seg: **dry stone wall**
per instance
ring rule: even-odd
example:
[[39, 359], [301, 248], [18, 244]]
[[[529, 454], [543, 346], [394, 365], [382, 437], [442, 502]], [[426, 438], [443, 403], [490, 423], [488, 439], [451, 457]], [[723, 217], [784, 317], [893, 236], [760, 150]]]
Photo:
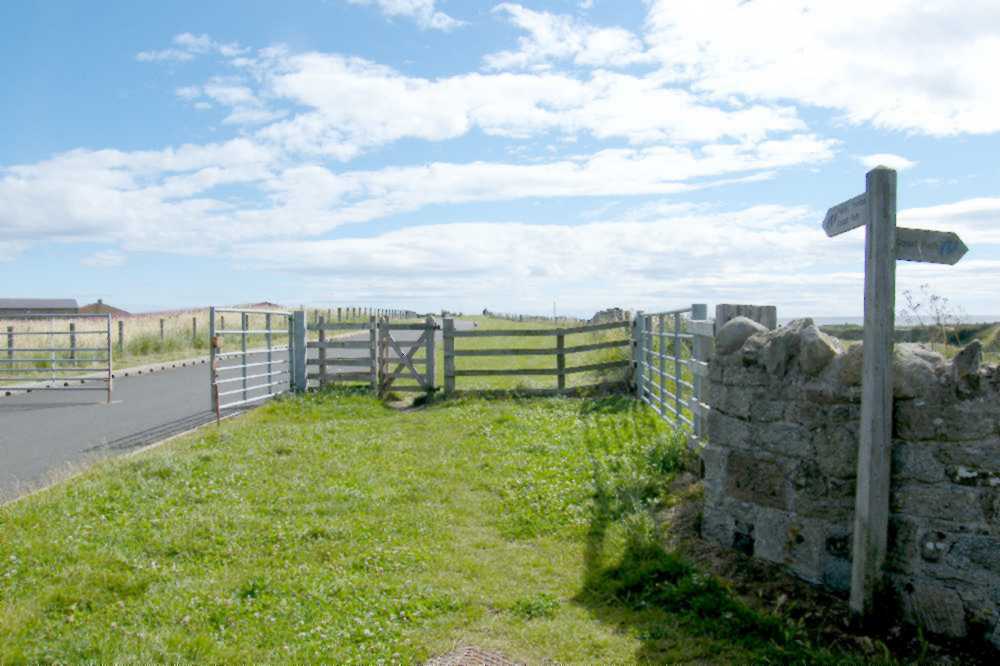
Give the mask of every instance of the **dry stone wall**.
[[[703, 534], [707, 538], [762, 559], [783, 564], [802, 579], [842, 592], [849, 591], [863, 346], [848, 348], [822, 332], [807, 318], [773, 331], [739, 316], [718, 330], [715, 355], [710, 365], [710, 405], [708, 444], [703, 452], [705, 488]], [[957, 637], [982, 637], [1000, 648], [1000, 372], [997, 367], [980, 367], [981, 348], [974, 342], [951, 361], [916, 345], [897, 345], [894, 363], [894, 425], [887, 580], [900, 616], [934, 633]]]

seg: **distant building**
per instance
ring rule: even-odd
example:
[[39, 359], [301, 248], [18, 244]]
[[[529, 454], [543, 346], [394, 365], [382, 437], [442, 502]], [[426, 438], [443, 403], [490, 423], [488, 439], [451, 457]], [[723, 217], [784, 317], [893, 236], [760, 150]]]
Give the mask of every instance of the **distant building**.
[[42, 314], [79, 314], [80, 309], [75, 299], [40, 299], [30, 298], [8, 299], [0, 298], [0, 319], [4, 316], [12, 316]]
[[105, 304], [102, 299], [99, 299], [94, 303], [80, 307], [80, 313], [91, 314], [109, 314], [115, 317], [126, 317], [131, 316], [131, 313], [121, 309]]

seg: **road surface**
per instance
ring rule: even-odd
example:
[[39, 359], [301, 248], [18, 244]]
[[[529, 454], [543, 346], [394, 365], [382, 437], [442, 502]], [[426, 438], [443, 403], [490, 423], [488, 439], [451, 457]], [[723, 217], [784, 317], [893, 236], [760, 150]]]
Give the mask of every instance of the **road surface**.
[[[210, 407], [209, 369], [207, 365], [196, 365], [115, 379], [112, 405], [105, 404], [103, 391], [41, 391], [0, 398], [0, 503], [62, 478], [102, 457], [128, 452], [214, 420]], [[419, 332], [393, 332], [398, 341], [415, 340]], [[367, 350], [336, 350], [338, 355], [366, 356]], [[459, 330], [471, 328], [471, 322], [455, 321]], [[272, 360], [278, 361], [287, 358], [287, 354], [275, 353]], [[350, 336], [354, 339], [367, 339], [368, 332]], [[241, 389], [241, 382], [233, 382], [232, 389]], [[239, 376], [232, 372], [223, 374], [222, 378]], [[258, 355], [253, 361], [266, 360], [265, 355]], [[442, 341], [437, 333], [438, 349]], [[251, 390], [250, 397], [260, 394]]]

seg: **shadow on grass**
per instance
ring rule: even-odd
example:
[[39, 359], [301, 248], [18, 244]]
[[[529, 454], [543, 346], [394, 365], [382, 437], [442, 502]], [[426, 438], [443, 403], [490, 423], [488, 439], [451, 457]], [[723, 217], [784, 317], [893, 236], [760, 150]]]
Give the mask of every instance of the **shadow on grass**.
[[[851, 658], [813, 647], [798, 627], [786, 623], [780, 617], [759, 613], [745, 604], [716, 578], [700, 571], [676, 553], [669, 552], [662, 546], [649, 503], [639, 500], [637, 488], [649, 480], [635, 480], [642, 474], [616, 472], [593, 456], [593, 501], [584, 557], [584, 580], [575, 601], [600, 621], [637, 637], [641, 645], [635, 656], [637, 662], [655, 663], [695, 660], [766, 663], [843, 663]], [[591, 406], [587, 409], [620, 409], [614, 401]]]

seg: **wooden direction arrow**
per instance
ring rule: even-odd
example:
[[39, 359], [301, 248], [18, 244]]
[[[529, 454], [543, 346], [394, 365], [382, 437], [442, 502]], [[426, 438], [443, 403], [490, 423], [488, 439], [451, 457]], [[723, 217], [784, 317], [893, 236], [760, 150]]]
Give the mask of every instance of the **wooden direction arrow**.
[[968, 249], [958, 235], [952, 232], [945, 232], [898, 227], [896, 231], [896, 260], [911, 261], [954, 265], [965, 255]]
[[823, 222], [823, 228], [828, 237], [836, 236], [858, 227], [866, 225], [868, 220], [868, 211], [867, 192], [833, 207], [828, 210]]

